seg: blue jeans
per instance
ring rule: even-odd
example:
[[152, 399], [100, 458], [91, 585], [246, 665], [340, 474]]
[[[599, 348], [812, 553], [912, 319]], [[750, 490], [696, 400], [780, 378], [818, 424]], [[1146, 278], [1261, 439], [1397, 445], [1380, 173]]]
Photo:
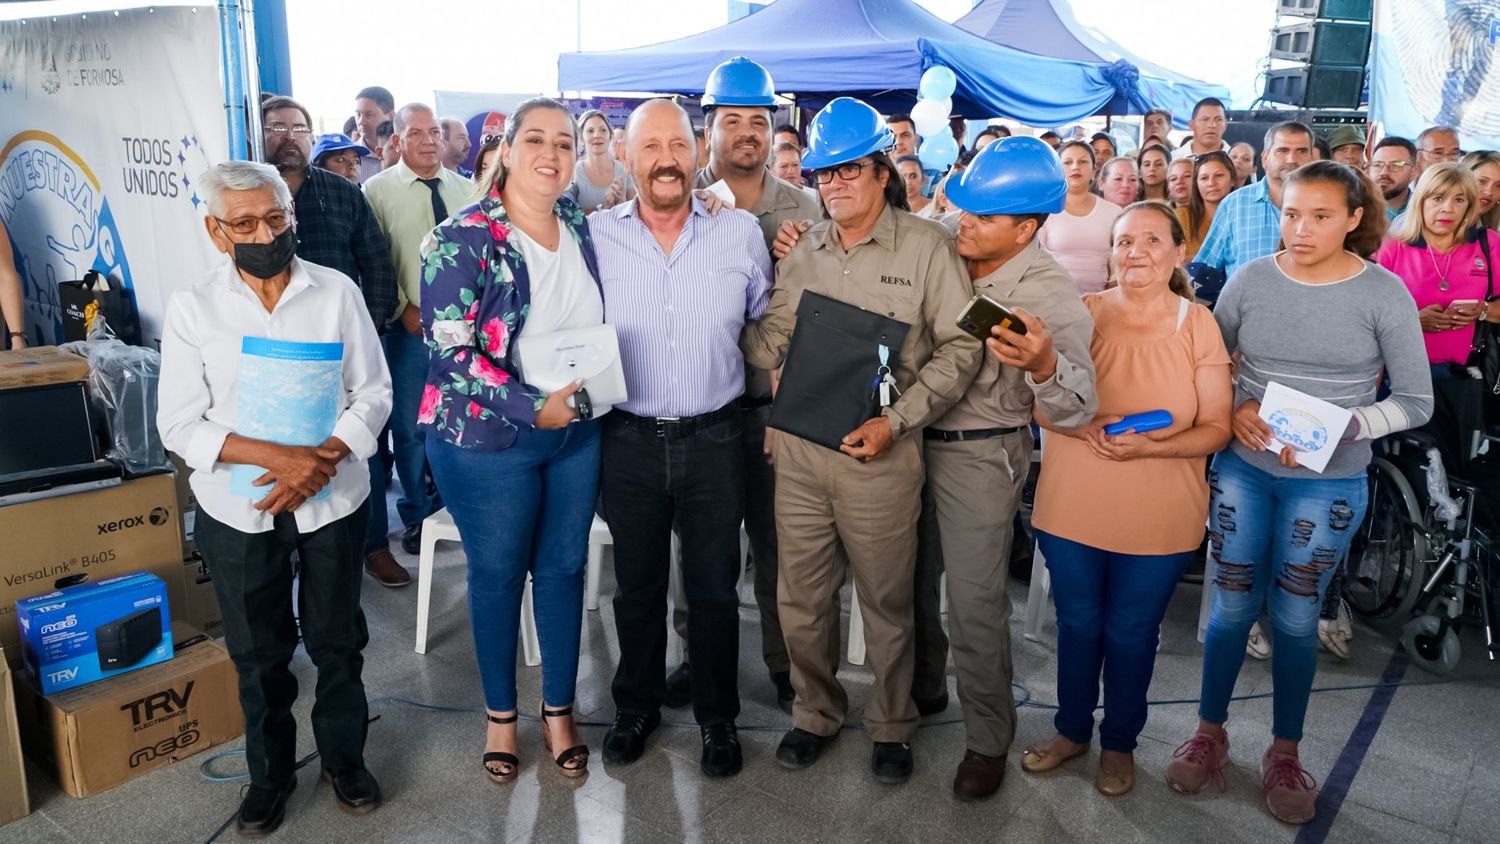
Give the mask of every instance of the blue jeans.
[[[401, 486], [401, 495], [397, 502], [398, 515], [403, 526], [417, 525], [442, 506], [440, 498], [428, 495], [427, 479], [428, 463], [424, 448], [424, 434], [416, 422], [428, 369], [428, 350], [421, 335], [412, 335], [396, 324], [382, 340], [392, 379], [393, 405], [388, 424], [393, 446], [395, 472]], [[377, 452], [368, 462], [371, 479], [370, 514], [365, 550], [367, 554], [388, 547], [387, 468], [383, 457], [385, 438], [381, 437]]]
[[1099, 730], [1101, 748], [1126, 754], [1133, 751], [1147, 719], [1147, 693], [1153, 673], [1160, 627], [1168, 604], [1193, 554], [1137, 555], [1110, 552], [1038, 531], [1036, 535], [1050, 574], [1058, 619], [1058, 711], [1054, 721], [1058, 734], [1080, 745], [1091, 741], [1102, 676], [1106, 711]]
[[598, 487], [600, 459], [600, 421], [591, 419], [556, 431], [522, 427], [512, 447], [492, 452], [474, 451], [431, 437], [426, 445], [433, 473], [463, 541], [468, 562], [468, 604], [486, 705], [492, 712], [515, 710], [517, 702], [515, 671], [521, 605], [527, 574], [532, 577], [534, 612], [543, 665], [543, 698], [547, 707], [566, 707], [573, 702], [579, 655], [588, 539]]
[[1272, 641], [1273, 737], [1299, 741], [1317, 664], [1317, 626], [1319, 610], [1333, 574], [1364, 517], [1368, 492], [1366, 474], [1344, 478], [1278, 478], [1252, 466], [1227, 449], [1215, 456], [1210, 473], [1210, 532], [1216, 589], [1207, 630], [1199, 716], [1203, 720], [1222, 725], [1227, 719], [1228, 704], [1245, 654], [1248, 631], [1265, 607], [1269, 615]]

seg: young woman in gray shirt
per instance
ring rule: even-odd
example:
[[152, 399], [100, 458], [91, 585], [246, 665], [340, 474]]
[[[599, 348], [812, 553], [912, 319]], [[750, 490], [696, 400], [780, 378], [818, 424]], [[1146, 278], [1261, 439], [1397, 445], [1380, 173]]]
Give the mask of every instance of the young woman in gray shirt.
[[[1367, 502], [1367, 472], [1373, 439], [1423, 424], [1432, 412], [1432, 389], [1420, 327], [1412, 299], [1401, 279], [1364, 259], [1378, 248], [1386, 223], [1379, 192], [1362, 174], [1336, 162], [1318, 161], [1300, 168], [1287, 179], [1281, 213], [1282, 252], [1244, 264], [1225, 287], [1214, 312], [1229, 352], [1237, 357], [1233, 443], [1212, 463], [1210, 525], [1217, 586], [1205, 643], [1199, 729], [1175, 754], [1166, 776], [1175, 791], [1194, 794], [1212, 780], [1223, 790], [1229, 750], [1224, 725], [1250, 627], [1266, 605], [1273, 635], [1273, 741], [1262, 760], [1264, 799], [1272, 814], [1286, 823], [1305, 823], [1313, 818], [1316, 783], [1298, 761], [1298, 747], [1317, 663], [1317, 625], [1320, 605], [1337, 566], [1363, 518]], [[1260, 402], [1271, 380], [1353, 411], [1347, 431], [1323, 433], [1341, 438], [1321, 474], [1298, 464], [1298, 451], [1290, 445], [1271, 452], [1272, 430], [1259, 416]], [[1382, 371], [1389, 374], [1391, 395], [1377, 400]]]

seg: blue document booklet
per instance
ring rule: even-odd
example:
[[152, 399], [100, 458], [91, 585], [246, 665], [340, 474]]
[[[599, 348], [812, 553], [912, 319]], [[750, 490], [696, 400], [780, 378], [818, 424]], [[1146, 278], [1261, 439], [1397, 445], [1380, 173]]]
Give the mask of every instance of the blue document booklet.
[[[294, 342], [246, 336], [242, 342], [240, 370], [236, 399], [236, 434], [285, 445], [318, 446], [331, 436], [345, 402], [342, 374], [343, 344]], [[274, 485], [254, 486], [253, 481], [265, 474], [265, 468], [237, 464], [231, 468], [231, 493], [258, 501], [271, 491]], [[327, 485], [309, 500], [325, 500], [331, 492]]]

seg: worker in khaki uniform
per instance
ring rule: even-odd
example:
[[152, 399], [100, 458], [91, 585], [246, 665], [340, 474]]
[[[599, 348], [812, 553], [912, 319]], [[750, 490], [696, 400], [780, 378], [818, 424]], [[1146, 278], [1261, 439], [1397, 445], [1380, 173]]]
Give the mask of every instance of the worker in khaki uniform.
[[974, 290], [1008, 307], [1024, 323], [1025, 334], [995, 326], [978, 375], [958, 403], [924, 431], [928, 502], [942, 547], [939, 567], [948, 577], [948, 623], [968, 746], [953, 781], [953, 792], [962, 801], [989, 797], [1000, 787], [1017, 717], [1011, 689], [1010, 600], [1006, 589], [1013, 522], [1031, 461], [1032, 437], [1028, 425], [1034, 413], [1060, 428], [1082, 427], [1092, 420], [1097, 408], [1094, 369], [1089, 350], [1094, 325], [1069, 275], [1035, 239], [1048, 214], [1063, 212], [1067, 185], [1056, 154], [1042, 141], [1028, 137], [1003, 138], [982, 150], [947, 188], [948, 201], [961, 211], [957, 247], [967, 264]]
[[[782, 221], [812, 219], [822, 216], [818, 202], [801, 189], [776, 178], [768, 168], [776, 104], [772, 77], [761, 65], [740, 56], [718, 65], [707, 79], [703, 100], [709, 156], [708, 165], [698, 172], [695, 187], [703, 190], [722, 180], [734, 196], [734, 207], [752, 213], [761, 227], [768, 250]], [[745, 531], [749, 541], [756, 602], [759, 610], [763, 659], [776, 692], [777, 704], [789, 713], [794, 695], [789, 673], [790, 668], [777, 610], [777, 547], [774, 508], [775, 472], [763, 446], [771, 402], [771, 376], [767, 371], [746, 366], [746, 392], [740, 400], [745, 452]], [[667, 703], [691, 701], [690, 673], [685, 662], [666, 679]], [[687, 640], [687, 609], [674, 602], [673, 624], [684, 644]]]
[[776, 755], [783, 767], [802, 768], [812, 764], [843, 724], [849, 701], [836, 677], [839, 619], [830, 602], [844, 581], [846, 563], [852, 571], [864, 620], [867, 651], [875, 679], [864, 708], [865, 729], [875, 743], [871, 766], [878, 782], [903, 783], [912, 771], [911, 740], [918, 716], [910, 696], [912, 676], [912, 590], [920, 493], [924, 477], [919, 430], [945, 413], [962, 395], [980, 365], [981, 344], [958, 329], [955, 319], [970, 297], [970, 285], [949, 233], [940, 225], [905, 212], [905, 189], [886, 152], [894, 140], [875, 109], [849, 97], [831, 101], [813, 120], [804, 165], [814, 171], [829, 219], [812, 225], [779, 265], [768, 311], [760, 322], [748, 325], [742, 342], [749, 364], [771, 370], [784, 363], [803, 293], [811, 291], [910, 325], [890, 375], [894, 380], [883, 410], [843, 438], [842, 454], [780, 431], [773, 434], [777, 469], [776, 510], [780, 548], [779, 609], [796, 695], [792, 729], [783, 738]]

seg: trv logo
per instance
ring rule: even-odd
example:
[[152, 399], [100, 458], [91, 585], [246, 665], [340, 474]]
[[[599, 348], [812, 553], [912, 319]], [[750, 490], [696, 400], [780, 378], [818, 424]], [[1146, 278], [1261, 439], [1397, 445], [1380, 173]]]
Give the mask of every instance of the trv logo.
[[200, 734], [196, 729], [185, 731], [161, 740], [154, 744], [134, 751], [129, 758], [129, 767], [134, 768], [144, 763], [151, 762], [164, 757], [169, 757], [177, 751], [185, 749], [197, 743], [200, 738]]
[[190, 680], [180, 694], [175, 688], [168, 688], [148, 695], [120, 706], [120, 711], [130, 711], [134, 727], [162, 716], [174, 714], [186, 708], [194, 688], [195, 682]]
[[77, 626], [77, 619], [76, 615], [70, 614], [66, 619], [40, 626], [40, 634], [45, 635], [51, 633], [69, 629]]
[[77, 667], [76, 667], [48, 673], [48, 678], [50, 682], [55, 683], [69, 682], [77, 678], [79, 668]]

